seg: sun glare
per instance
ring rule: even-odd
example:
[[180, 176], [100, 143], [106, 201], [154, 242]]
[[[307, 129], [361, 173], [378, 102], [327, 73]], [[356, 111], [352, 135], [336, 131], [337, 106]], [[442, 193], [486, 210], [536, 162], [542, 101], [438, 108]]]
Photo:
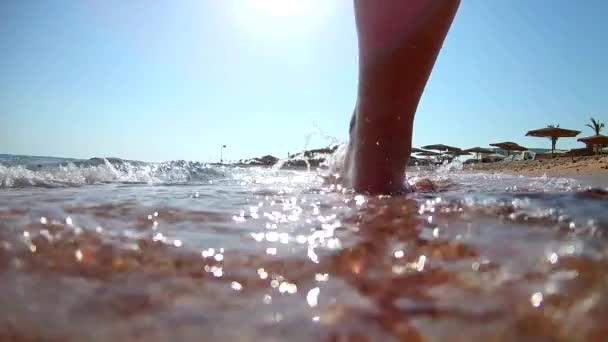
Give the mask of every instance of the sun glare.
[[309, 32], [320, 27], [323, 22], [327, 19], [336, 4], [336, 0], [232, 0], [233, 13], [239, 17], [239, 21], [246, 25], [248, 30], [266, 36], [290, 36], [297, 33]]
[[302, 15], [305, 14], [311, 10], [313, 0], [249, 0], [253, 8], [259, 11], [272, 16], [278, 16], [280, 17]]

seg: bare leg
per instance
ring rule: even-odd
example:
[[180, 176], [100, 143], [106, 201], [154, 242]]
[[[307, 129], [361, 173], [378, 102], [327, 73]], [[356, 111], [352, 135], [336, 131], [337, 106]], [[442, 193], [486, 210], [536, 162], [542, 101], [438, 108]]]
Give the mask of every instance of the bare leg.
[[351, 128], [351, 137], [346, 160], [346, 179], [356, 191], [388, 194], [401, 192], [407, 163], [410, 154], [413, 122], [417, 106], [438, 54], [457, 10], [460, 0], [354, 0], [359, 46], [359, 74], [358, 97]]

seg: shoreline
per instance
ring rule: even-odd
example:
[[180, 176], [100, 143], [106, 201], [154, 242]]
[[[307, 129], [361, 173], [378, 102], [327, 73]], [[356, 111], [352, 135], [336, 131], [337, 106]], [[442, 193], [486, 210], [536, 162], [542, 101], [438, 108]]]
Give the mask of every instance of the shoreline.
[[463, 172], [469, 173], [480, 173], [497, 174], [504, 173], [517, 176], [540, 177], [544, 176], [551, 177], [559, 177], [572, 178], [594, 187], [608, 188], [608, 155], [597, 155], [595, 156], [571, 157], [560, 157], [552, 159], [538, 160], [514, 161], [503, 161], [491, 163], [475, 164], [464, 165]]

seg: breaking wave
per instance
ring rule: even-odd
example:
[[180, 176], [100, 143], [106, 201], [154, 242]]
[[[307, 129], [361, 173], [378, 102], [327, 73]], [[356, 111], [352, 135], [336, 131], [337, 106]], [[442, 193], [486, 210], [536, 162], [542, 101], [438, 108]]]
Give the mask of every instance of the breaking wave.
[[24, 163], [9, 165], [0, 164], [0, 188], [46, 187], [46, 188], [79, 186], [97, 184], [117, 183], [140, 184], [180, 184], [205, 182], [223, 177], [223, 173], [217, 168], [204, 163], [180, 160], [160, 163], [149, 163], [134, 161], [126, 161], [114, 158], [95, 158], [84, 161], [72, 161], [60, 163], [48, 164]]

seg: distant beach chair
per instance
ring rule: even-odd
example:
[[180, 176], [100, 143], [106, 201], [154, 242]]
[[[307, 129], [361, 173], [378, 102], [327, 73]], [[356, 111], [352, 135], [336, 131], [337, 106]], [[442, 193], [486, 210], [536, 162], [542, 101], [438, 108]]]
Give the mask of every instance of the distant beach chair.
[[536, 156], [536, 152], [529, 150], [524, 152], [524, 159], [529, 160], [535, 160]]

